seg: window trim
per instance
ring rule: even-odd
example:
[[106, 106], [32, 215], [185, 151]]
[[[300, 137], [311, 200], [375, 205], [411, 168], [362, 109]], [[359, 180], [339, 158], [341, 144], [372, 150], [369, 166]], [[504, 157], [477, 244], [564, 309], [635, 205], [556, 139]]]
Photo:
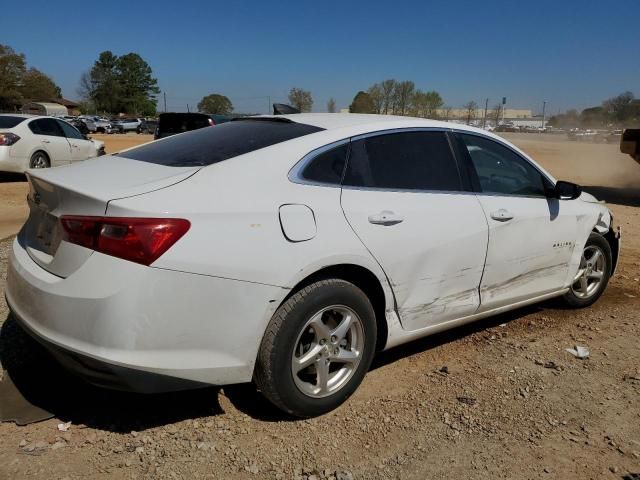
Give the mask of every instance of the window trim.
[[[440, 132], [444, 134], [453, 160], [455, 164], [460, 184], [460, 190], [424, 189], [402, 188], [376, 187], [353, 186], [341, 184], [342, 189], [376, 191], [408, 193], [450, 194], [460, 194], [473, 193], [468, 187], [466, 182], [457, 157], [453, 148], [448, 134], [451, 129], [440, 127], [410, 127], [406, 128], [398, 128], [375, 131], [351, 137], [351, 142], [378, 136], [403, 133], [422, 132]], [[347, 161], [347, 168], [350, 159], [348, 156]]]
[[[507, 149], [530, 166], [537, 172], [539, 173], [544, 181], [548, 182], [549, 186], [555, 186], [555, 182], [550, 179], [539, 167], [508, 144], [502, 141], [481, 133], [459, 129], [452, 129], [451, 133], [456, 134], [476, 136], [493, 142]], [[478, 190], [473, 192], [477, 195], [490, 196], [544, 199], [548, 199], [551, 198], [547, 196], [531, 195], [523, 195], [494, 192], [483, 192], [478, 184]], [[477, 171], [470, 157], [468, 151], [462, 154], [466, 157], [464, 161], [477, 177]], [[459, 141], [464, 141], [460, 137]]]
[[[405, 128], [394, 128], [364, 133], [336, 141], [315, 149], [303, 156], [289, 171], [288, 178], [291, 182], [296, 184], [355, 190], [363, 190], [397, 192], [420, 193], [463, 194], [476, 193], [468, 186], [471, 182], [466, 180], [467, 174], [461, 168], [460, 162], [453, 147], [449, 134], [453, 130], [441, 127], [409, 127]], [[368, 187], [344, 185], [343, 182], [350, 158], [352, 142], [372, 137], [392, 134], [418, 132], [434, 132], [443, 132], [447, 140], [452, 158], [455, 163], [460, 183], [460, 190], [414, 189], [408, 189], [381, 187]], [[349, 148], [341, 182], [337, 184], [314, 181], [302, 178], [301, 173], [315, 157], [327, 151], [345, 144], [349, 142]]]
[[[350, 153], [351, 138], [347, 138], [330, 143], [315, 149], [303, 156], [290, 170], [288, 174], [288, 179], [293, 183], [305, 185], [318, 186], [334, 188], [342, 188], [342, 182]], [[343, 171], [342, 177], [339, 184], [311, 180], [303, 178], [302, 175], [303, 170], [318, 156], [330, 150], [343, 146], [343, 145], [348, 144], [347, 156], [345, 160], [345, 168]]]

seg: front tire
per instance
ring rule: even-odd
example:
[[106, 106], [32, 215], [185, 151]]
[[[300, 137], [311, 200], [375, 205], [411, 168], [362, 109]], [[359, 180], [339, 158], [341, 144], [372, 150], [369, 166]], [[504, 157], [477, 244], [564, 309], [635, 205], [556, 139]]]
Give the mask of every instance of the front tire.
[[569, 291], [562, 298], [566, 305], [573, 308], [582, 308], [587, 307], [595, 303], [605, 290], [611, 275], [612, 267], [612, 254], [610, 246], [606, 239], [601, 235], [595, 232], [590, 234], [582, 253], [580, 265]]
[[262, 394], [277, 407], [291, 415], [304, 418], [321, 415], [334, 409], [347, 400], [360, 384], [371, 364], [376, 344], [376, 323], [374, 310], [368, 297], [354, 284], [339, 279], [330, 279], [316, 282], [302, 289], [289, 298], [274, 314], [265, 332], [259, 352], [254, 379]]

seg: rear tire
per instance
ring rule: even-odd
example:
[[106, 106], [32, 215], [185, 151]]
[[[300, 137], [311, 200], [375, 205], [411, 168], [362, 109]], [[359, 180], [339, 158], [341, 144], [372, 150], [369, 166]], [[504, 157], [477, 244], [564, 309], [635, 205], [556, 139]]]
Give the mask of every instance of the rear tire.
[[347, 400], [360, 384], [371, 364], [376, 344], [376, 323], [374, 310], [367, 296], [355, 285], [340, 279], [330, 279], [316, 282], [302, 289], [289, 298], [274, 314], [265, 332], [258, 356], [254, 380], [263, 395], [276, 406], [288, 414], [303, 418], [321, 415], [334, 409]]
[[41, 151], [36, 151], [32, 156], [29, 163], [29, 169], [35, 169], [50, 168], [51, 164], [50, 163], [50, 159], [46, 153]]
[[569, 291], [562, 298], [565, 304], [572, 308], [582, 308], [587, 307], [595, 303], [605, 290], [611, 275], [612, 267], [612, 254], [610, 246], [606, 239], [601, 235], [597, 233], [591, 233], [584, 248], [579, 269]]

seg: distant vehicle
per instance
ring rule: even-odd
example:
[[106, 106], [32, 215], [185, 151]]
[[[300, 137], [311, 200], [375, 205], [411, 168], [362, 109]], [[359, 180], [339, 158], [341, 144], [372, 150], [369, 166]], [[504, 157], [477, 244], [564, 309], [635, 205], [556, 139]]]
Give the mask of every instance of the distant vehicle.
[[137, 133], [140, 134], [155, 134], [156, 129], [158, 126], [158, 121], [156, 120], [142, 120], [140, 124], [137, 129]]
[[23, 114], [5, 114], [0, 116], [0, 171], [22, 173], [29, 169], [47, 168], [72, 163], [105, 154], [103, 142], [86, 138], [77, 128], [66, 122], [52, 117], [27, 115]]
[[493, 131], [496, 132], [508, 132], [512, 133], [520, 131], [519, 130], [519, 129], [513, 125], [506, 124], [502, 124], [495, 127]]
[[640, 163], [640, 129], [626, 129], [622, 134], [620, 140], [620, 151], [629, 155], [637, 162]]
[[74, 121], [84, 123], [84, 124], [90, 133], [95, 133], [97, 129], [96, 124], [94, 120], [87, 118], [79, 117]]
[[111, 124], [113, 132], [111, 133], [124, 133], [136, 131], [142, 122], [141, 120], [136, 118], [137, 119], [115, 119], [111, 121]]
[[158, 139], [181, 133], [215, 125], [216, 123], [211, 115], [200, 113], [163, 113], [159, 115], [158, 126], [155, 132], [154, 138]]
[[85, 115], [78, 118], [85, 120], [90, 120], [95, 126], [95, 133], [109, 133], [112, 127], [111, 122], [107, 119], [103, 117], [95, 116], [91, 116]]
[[66, 121], [80, 131], [80, 133], [86, 137], [90, 132], [89, 128], [85, 122], [79, 119], [71, 119], [73, 120], [68, 120]]

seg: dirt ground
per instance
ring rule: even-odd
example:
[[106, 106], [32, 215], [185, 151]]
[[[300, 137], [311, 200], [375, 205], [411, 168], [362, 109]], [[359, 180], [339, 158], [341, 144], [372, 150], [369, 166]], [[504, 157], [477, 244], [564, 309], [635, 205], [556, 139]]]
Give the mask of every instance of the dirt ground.
[[[617, 152], [617, 146], [582, 144], [534, 134], [505, 135], [534, 157], [557, 178], [576, 181], [609, 203], [624, 233], [621, 263], [605, 294], [591, 309], [564, 310], [552, 302], [526, 308], [406, 345], [379, 355], [361, 387], [345, 406], [320, 418], [295, 422], [279, 414], [249, 384], [168, 395], [144, 396], [98, 390], [68, 376], [17, 328], [0, 296], [0, 360], [22, 392], [32, 401], [54, 413], [56, 418], [21, 428], [11, 423], [0, 424], [0, 478], [190, 478], [401, 479], [496, 478], [519, 479], [640, 479], [640, 199], [640, 166]], [[24, 217], [25, 183], [6, 181], [0, 184], [0, 224], [5, 235], [13, 234]], [[10, 238], [0, 242], [0, 290], [4, 282]], [[579, 361], [564, 350], [579, 344], [588, 347], [591, 358]], [[125, 147], [111, 142], [133, 142], [141, 138], [108, 136], [107, 150], [111, 152]], [[60, 422], [72, 422], [67, 433], [56, 429]]]

